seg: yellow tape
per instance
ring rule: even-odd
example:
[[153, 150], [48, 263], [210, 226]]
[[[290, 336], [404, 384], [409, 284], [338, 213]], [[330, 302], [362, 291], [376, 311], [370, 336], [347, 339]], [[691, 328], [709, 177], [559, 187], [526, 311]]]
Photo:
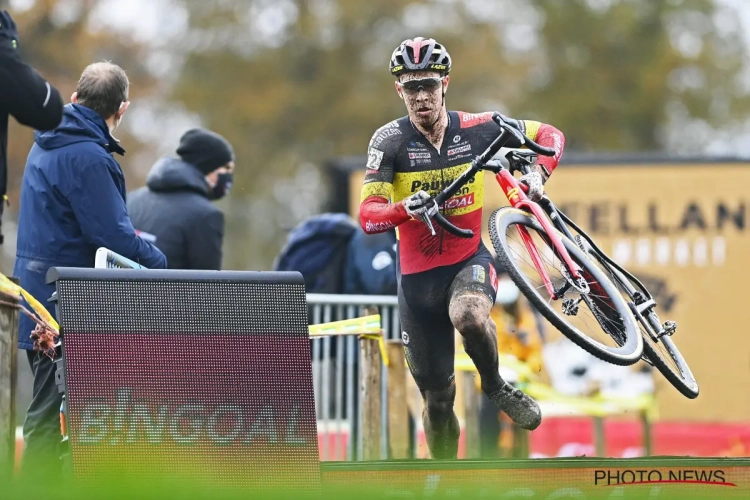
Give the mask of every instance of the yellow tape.
[[380, 333], [381, 329], [380, 315], [369, 315], [369, 316], [319, 324], [309, 326], [309, 334], [312, 336], [320, 336], [342, 334], [348, 333], [355, 334]]
[[389, 358], [387, 352], [386, 345], [385, 347], [384, 337], [382, 333], [375, 334], [365, 334], [360, 337], [379, 341], [378, 342], [379, 348], [383, 362], [387, 368], [390, 366]]
[[380, 316], [376, 314], [362, 317], [319, 324], [309, 326], [309, 334], [311, 337], [332, 335], [340, 335], [349, 333], [353, 335], [358, 335], [362, 338], [378, 340], [379, 348], [384, 364], [389, 367], [389, 360], [382, 332]]
[[0, 290], [19, 297], [22, 296], [29, 304], [36, 314], [51, 326], [55, 331], [59, 333], [59, 325], [56, 321], [42, 304], [36, 300], [33, 296], [18, 285], [14, 283], [7, 277], [4, 274], [0, 273]]

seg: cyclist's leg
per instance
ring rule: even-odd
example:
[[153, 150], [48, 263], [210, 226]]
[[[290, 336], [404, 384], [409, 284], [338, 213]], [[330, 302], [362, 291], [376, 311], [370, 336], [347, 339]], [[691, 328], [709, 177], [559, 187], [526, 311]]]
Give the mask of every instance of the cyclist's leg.
[[454, 403], [456, 391], [454, 376], [454, 363], [455, 351], [453, 327], [443, 305], [442, 310], [429, 306], [435, 303], [432, 298], [438, 298], [440, 303], [445, 303], [447, 284], [441, 287], [431, 286], [426, 278], [420, 278], [413, 283], [413, 291], [410, 290], [409, 278], [403, 276], [402, 281], [406, 291], [399, 287], [399, 302], [402, 336], [407, 364], [423, 398], [424, 405], [422, 420], [428, 446], [432, 458], [441, 459], [457, 459], [458, 442], [460, 431], [458, 420], [454, 412]]
[[496, 326], [490, 316], [497, 288], [496, 276], [491, 254], [482, 246], [475, 256], [467, 261], [454, 279], [449, 291], [449, 313], [452, 323], [462, 336], [465, 350], [473, 361], [481, 378], [482, 389], [493, 402], [504, 411], [520, 426], [527, 429], [535, 429], [541, 421], [541, 413], [537, 404], [533, 399], [504, 381], [499, 374]]
[[491, 392], [503, 385], [503, 381], [499, 374], [496, 326], [490, 315], [494, 303], [496, 291], [496, 283], [492, 273], [494, 269], [491, 262], [492, 256], [482, 246], [476, 255], [464, 263], [450, 286], [448, 300], [450, 320], [462, 336], [465, 350], [474, 362], [481, 379], [482, 387], [485, 392]]

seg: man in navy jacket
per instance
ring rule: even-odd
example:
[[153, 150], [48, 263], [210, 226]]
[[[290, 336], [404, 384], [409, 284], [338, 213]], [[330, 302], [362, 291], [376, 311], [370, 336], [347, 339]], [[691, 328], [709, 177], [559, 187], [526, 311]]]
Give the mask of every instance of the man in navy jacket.
[[[137, 236], [127, 212], [125, 195], [126, 191], [123, 173], [112, 153], [123, 155], [125, 151], [112, 135], [128, 106], [129, 83], [124, 71], [116, 65], [109, 63], [94, 63], [84, 70], [69, 104], [64, 106], [62, 122], [55, 130], [44, 132], [36, 131], [34, 144], [28, 156], [21, 189], [16, 257], [14, 275], [20, 279], [20, 284], [55, 315], [54, 306], [46, 301], [54, 291], [54, 285], [46, 285], [46, 273], [51, 266], [94, 267], [96, 249], [106, 247], [149, 268], [166, 268], [166, 258], [154, 245]], [[19, 348], [25, 349], [34, 376], [33, 395], [24, 424], [25, 447], [22, 462], [22, 472], [44, 471], [59, 474], [58, 445], [60, 440], [59, 417], [61, 398], [55, 384], [55, 365], [45, 354], [34, 351], [30, 335], [36, 325], [26, 315], [21, 315], [19, 325]]]

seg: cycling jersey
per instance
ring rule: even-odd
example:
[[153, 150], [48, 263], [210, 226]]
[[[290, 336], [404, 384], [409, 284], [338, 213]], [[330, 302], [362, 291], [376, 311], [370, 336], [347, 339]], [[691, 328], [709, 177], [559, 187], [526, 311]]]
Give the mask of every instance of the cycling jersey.
[[[473, 158], [484, 151], [498, 135], [501, 129], [492, 119], [493, 112], [474, 114], [457, 111], [448, 111], [449, 122], [440, 149], [435, 148], [411, 122], [407, 116], [393, 121], [378, 129], [370, 139], [365, 177], [361, 193], [360, 222], [366, 233], [382, 232], [398, 227], [400, 272], [405, 275], [423, 272], [441, 266], [449, 266], [466, 260], [476, 253], [481, 243], [481, 229], [484, 188], [483, 175], [478, 175], [439, 208], [442, 214], [452, 223], [461, 228], [473, 230], [474, 236], [470, 239], [454, 236], [435, 223], [436, 236], [432, 236], [427, 225], [408, 216], [401, 201], [422, 189], [434, 196], [456, 179], [470, 164]], [[529, 120], [518, 120], [518, 127], [528, 137], [543, 146], [554, 147], [556, 154], [552, 157], [539, 156], [538, 162], [550, 173], [555, 169], [564, 146], [564, 135], [551, 125]], [[505, 147], [520, 147], [514, 138]]]

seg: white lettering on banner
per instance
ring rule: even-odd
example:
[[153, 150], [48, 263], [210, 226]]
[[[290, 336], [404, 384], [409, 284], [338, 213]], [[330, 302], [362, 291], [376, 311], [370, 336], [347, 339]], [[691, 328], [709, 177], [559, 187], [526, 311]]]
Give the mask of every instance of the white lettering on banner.
[[424, 495], [428, 497], [433, 496], [437, 490], [441, 479], [441, 474], [428, 474], [425, 481]]
[[365, 226], [366, 232], [372, 232], [385, 231], [394, 228], [395, 226], [391, 221], [379, 222], [374, 222], [367, 220]]
[[[448, 498], [459, 498], [473, 493], [478, 498], [489, 498], [491, 493], [496, 494], [495, 498], [504, 499], [538, 498], [542, 500], [583, 499], [588, 498], [580, 488], [572, 487], [563, 487], [552, 491], [546, 496], [536, 496], [544, 492], [528, 487], [517, 487], [504, 491], [500, 495], [497, 488], [483, 488], [478, 490], [474, 487], [466, 487], [456, 486], [441, 488], [441, 474], [428, 474], [425, 478], [424, 488], [421, 495], [427, 498], [438, 496]], [[402, 489], [396, 486], [387, 488], [384, 492], [384, 497], [393, 498], [391, 497], [409, 498], [414, 496], [414, 492], [407, 488]], [[660, 488], [652, 486], [650, 498], [657, 497]], [[657, 491], [657, 495], [653, 495], [655, 487]], [[607, 498], [619, 498], [620, 494], [616, 496]]]
[[[251, 445], [257, 441], [263, 441], [273, 444], [280, 443], [296, 446], [306, 445], [306, 439], [298, 434], [299, 405], [283, 414], [271, 404], [266, 404], [254, 415], [250, 416], [242, 406], [230, 403], [212, 406], [198, 403], [188, 403], [174, 407], [159, 404], [155, 410], [141, 400], [132, 400], [132, 388], [121, 388], [116, 391], [114, 410], [111, 404], [101, 399], [90, 400], [84, 404], [80, 414], [80, 428], [76, 437], [79, 444], [117, 444], [121, 442], [135, 443], [145, 436], [147, 443], [160, 444], [169, 439], [183, 445], [195, 444], [203, 437], [220, 446], [235, 444]], [[281, 424], [282, 419], [285, 425], [285, 430]]]
[[562, 488], [555, 491], [545, 498], [548, 500], [559, 499], [567, 498], [565, 499], [581, 499], [586, 500], [586, 495], [578, 488]]
[[695, 238], [670, 238], [666, 237], [629, 239], [616, 239], [612, 244], [611, 256], [619, 264], [623, 266], [634, 264], [641, 266], [648, 266], [653, 265], [663, 267], [675, 265], [679, 267], [693, 266], [700, 267], [712, 266], [717, 267], [725, 265], [727, 257], [727, 246], [724, 237], [716, 236], [712, 238], [699, 237]]

